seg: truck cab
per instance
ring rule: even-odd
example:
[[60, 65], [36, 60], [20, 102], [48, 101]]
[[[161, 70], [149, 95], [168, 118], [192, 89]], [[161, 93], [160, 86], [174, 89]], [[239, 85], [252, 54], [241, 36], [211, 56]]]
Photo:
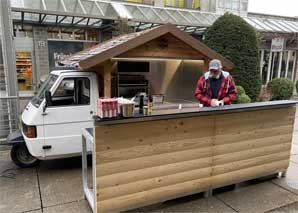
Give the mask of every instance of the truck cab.
[[[57, 71], [52, 71], [33, 99], [28, 103], [23, 112], [21, 117], [22, 123], [22, 127], [18, 134], [8, 135], [8, 142], [13, 145], [11, 153], [11, 157], [16, 164], [22, 167], [27, 167], [35, 165], [41, 160], [69, 157], [81, 155], [81, 133], [83, 128], [89, 128], [93, 126], [93, 115], [96, 115], [96, 102], [99, 95], [98, 79], [96, 73], [74, 70], [61, 70]], [[91, 150], [90, 146], [87, 150]]]

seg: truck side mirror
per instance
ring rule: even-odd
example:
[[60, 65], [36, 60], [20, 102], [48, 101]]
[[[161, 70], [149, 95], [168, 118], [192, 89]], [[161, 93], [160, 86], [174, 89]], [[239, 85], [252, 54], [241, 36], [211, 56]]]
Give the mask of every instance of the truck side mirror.
[[45, 97], [46, 103], [44, 109], [44, 111], [47, 106], [52, 106], [52, 99], [51, 92], [49, 91], [45, 91]]

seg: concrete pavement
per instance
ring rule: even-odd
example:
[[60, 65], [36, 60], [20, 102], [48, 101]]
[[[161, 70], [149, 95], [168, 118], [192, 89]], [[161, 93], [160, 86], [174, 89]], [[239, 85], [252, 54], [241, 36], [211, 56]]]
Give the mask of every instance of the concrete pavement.
[[[17, 213], [21, 212], [40, 213], [56, 213], [60, 212], [65, 213], [85, 213], [92, 212], [83, 195], [81, 173], [81, 158], [77, 158], [47, 161], [41, 163], [39, 167], [27, 169], [21, 169], [16, 167], [12, 162], [9, 155], [9, 151], [0, 151], [0, 213]], [[133, 212], [219, 212], [298, 212], [298, 119], [296, 119], [295, 130], [291, 155], [291, 161], [285, 178], [278, 179], [276, 178], [256, 180], [243, 183], [236, 189], [229, 187], [222, 188], [214, 191], [214, 196], [207, 199], [203, 197], [202, 193], [169, 201], [164, 203], [129, 211]]]

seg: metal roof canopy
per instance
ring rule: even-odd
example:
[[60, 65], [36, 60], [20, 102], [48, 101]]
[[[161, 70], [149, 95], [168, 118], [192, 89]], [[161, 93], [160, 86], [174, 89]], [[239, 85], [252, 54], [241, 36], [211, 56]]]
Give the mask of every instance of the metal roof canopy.
[[[135, 27], [137, 32], [158, 25], [169, 23], [179, 26], [180, 29], [190, 33], [200, 32], [213, 24], [213, 23], [220, 15], [213, 13], [202, 12], [197, 10], [163, 7], [158, 7], [150, 5], [132, 3], [115, 1], [99, 0], [11, 0], [13, 17], [15, 22], [54, 25], [58, 25], [84, 27], [94, 27], [99, 28], [102, 24], [103, 20], [116, 20], [125, 19], [129, 21], [129, 24]], [[280, 17], [273, 17], [255, 14], [243, 17], [247, 22], [257, 30], [263, 32], [298, 33], [298, 20], [292, 18]]]
[[132, 60], [136, 58], [152, 58], [173, 59], [209, 60], [216, 58], [222, 60], [223, 66], [228, 69], [232, 69], [233, 63], [225, 58], [185, 32], [178, 29], [175, 25], [170, 24], [166, 24], [161, 26], [139, 32], [119, 36], [90, 48], [74, 54], [59, 63], [67, 67], [76, 67], [76, 66], [85, 70], [95, 67], [104, 62], [116, 57], [125, 58], [131, 58]]
[[97, 28], [103, 25], [103, 20], [117, 20], [119, 16], [117, 12], [113, 9], [109, 3], [105, 2], [90, 1], [82, 0], [11, 0], [12, 15], [15, 23], [16, 22], [34, 24], [40, 24], [60, 26], [86, 27], [93, 28]]
[[11, 0], [11, 5], [14, 22], [34, 24], [40, 24], [60, 26], [93, 27], [99, 28], [102, 24], [103, 20], [116, 20], [124, 19], [128, 20], [130, 25], [134, 26], [137, 32], [138, 31], [157, 26], [162, 24], [171, 23], [176, 25], [188, 32], [202, 31], [212, 24], [219, 16], [212, 13], [206, 13], [195, 10], [184, 9], [176, 8], [156, 7], [149, 5], [130, 3], [126, 2], [99, 0]]

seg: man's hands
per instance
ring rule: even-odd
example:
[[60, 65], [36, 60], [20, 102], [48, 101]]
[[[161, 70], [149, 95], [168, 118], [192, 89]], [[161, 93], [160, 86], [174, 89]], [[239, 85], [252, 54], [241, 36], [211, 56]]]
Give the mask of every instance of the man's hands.
[[224, 104], [223, 100], [219, 101], [217, 100], [219, 99], [212, 99], [210, 104], [212, 107], [223, 106]]
[[214, 107], [218, 106], [218, 99], [212, 99], [210, 104], [213, 108]]

